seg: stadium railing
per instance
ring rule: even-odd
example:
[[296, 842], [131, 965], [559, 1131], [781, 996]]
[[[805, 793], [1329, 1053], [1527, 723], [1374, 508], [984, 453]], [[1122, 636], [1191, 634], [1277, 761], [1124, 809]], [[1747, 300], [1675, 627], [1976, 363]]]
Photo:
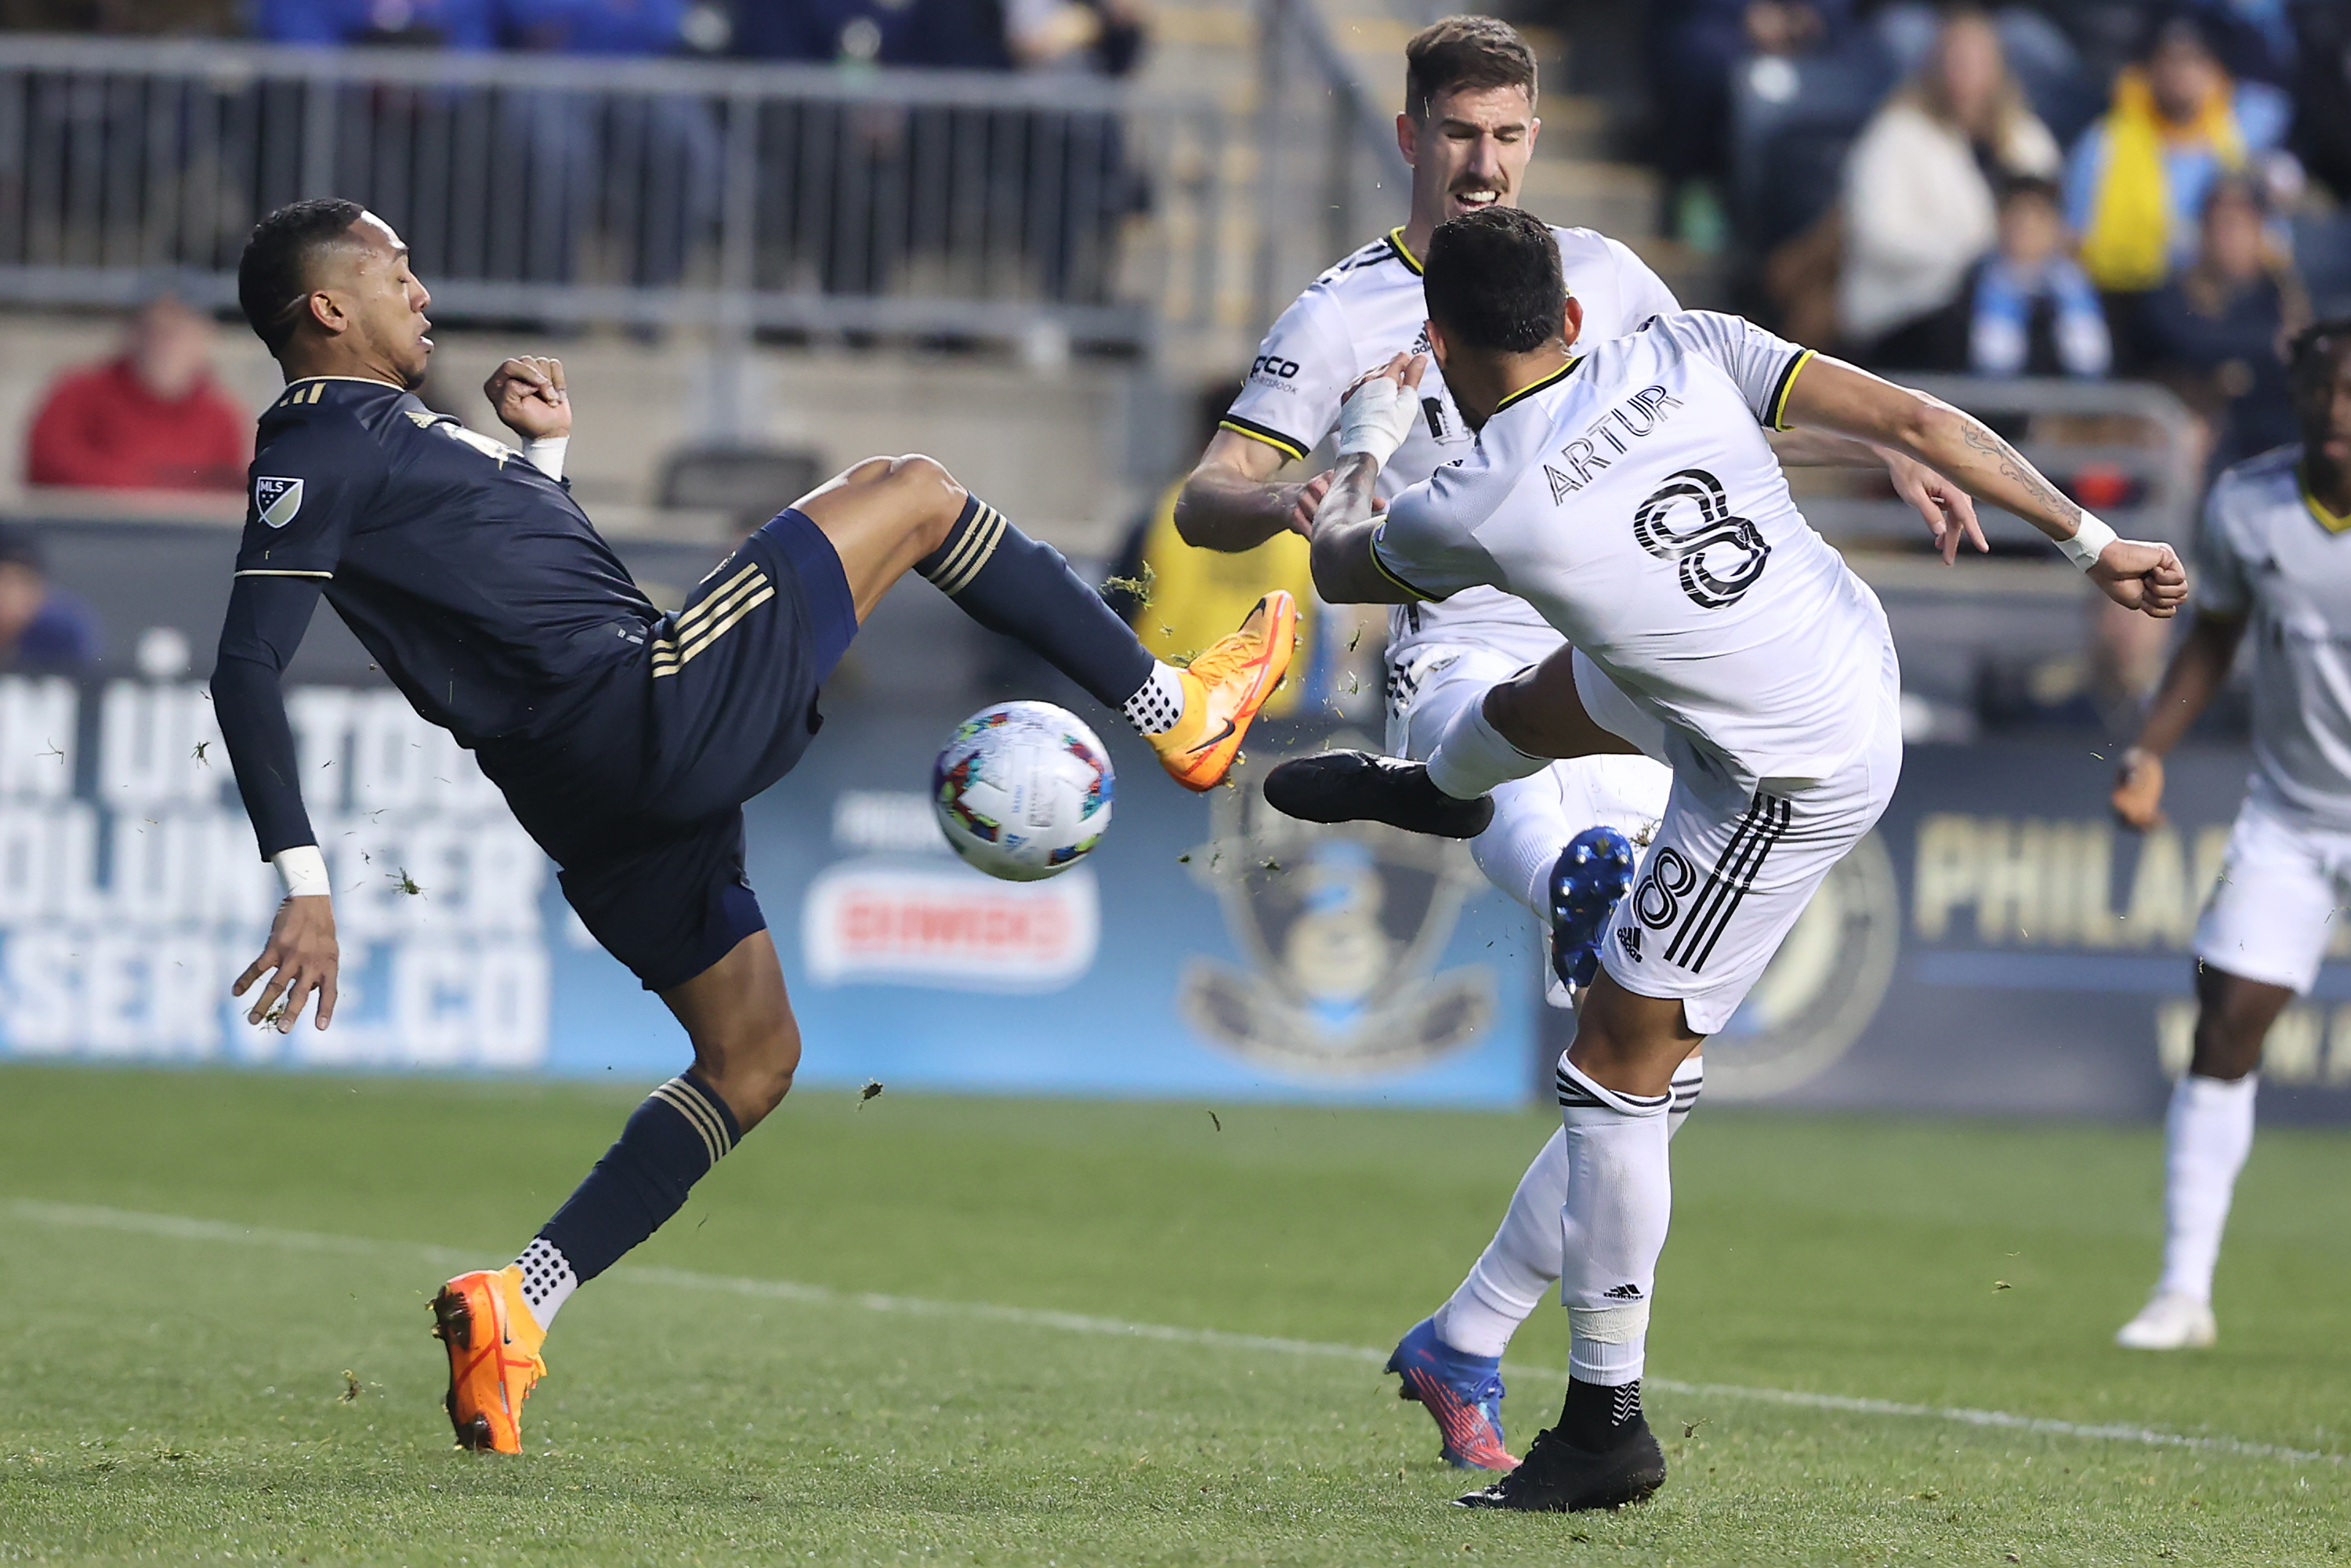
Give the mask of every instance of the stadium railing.
[[[2069, 494], [2126, 536], [2170, 542], [2184, 553], [2192, 542], [2204, 482], [2198, 454], [2204, 448], [2193, 414], [2162, 385], [2128, 382], [2092, 382], [2056, 379], [1988, 379], [1895, 372], [1892, 378], [1967, 410], [2008, 437], [2024, 455]], [[1825, 536], [1842, 545], [1924, 541], [1917, 513], [1901, 500], [1813, 496], [1802, 502], [1806, 517]], [[1980, 516], [1993, 546], [2039, 546], [2043, 536], [2007, 513], [1985, 507]]]
[[1079, 78], [367, 49], [338, 51], [227, 43], [0, 35], [0, 304], [100, 307], [131, 300], [162, 275], [206, 305], [230, 304], [237, 254], [253, 221], [285, 201], [333, 193], [361, 199], [401, 228], [443, 319], [482, 321], [861, 332], [1024, 342], [1038, 337], [1146, 352], [1159, 333], [1247, 326], [1253, 279], [1232, 275], [1236, 115], [1208, 99], [1136, 94], [1108, 81]]

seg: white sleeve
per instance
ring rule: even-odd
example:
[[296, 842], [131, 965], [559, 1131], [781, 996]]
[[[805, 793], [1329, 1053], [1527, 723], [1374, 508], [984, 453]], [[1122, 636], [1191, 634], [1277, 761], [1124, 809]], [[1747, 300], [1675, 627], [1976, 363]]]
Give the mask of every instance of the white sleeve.
[[1625, 320], [1633, 329], [1652, 318], [1678, 314], [1683, 309], [1675, 295], [1657, 274], [1630, 247], [1612, 238], [1605, 242], [1616, 257], [1621, 299], [1625, 302]]
[[1302, 459], [1336, 426], [1343, 392], [1366, 366], [1354, 364], [1352, 340], [1337, 308], [1319, 287], [1304, 293], [1277, 319], [1261, 344], [1239, 394], [1220, 426], [1264, 442], [1293, 460]]
[[2204, 509], [2197, 550], [2194, 611], [2221, 619], [2241, 619], [2251, 611], [2251, 595], [2244, 561], [2227, 516], [2226, 502], [2237, 487], [2224, 479], [2214, 486]]
[[1710, 359], [1729, 374], [1759, 423], [1768, 429], [1785, 429], [1784, 413], [1788, 392], [1803, 364], [1814, 356], [1814, 351], [1784, 340], [1738, 316], [1707, 311], [1686, 311], [1665, 319], [1660, 327], [1686, 350]]
[[1468, 490], [1480, 476], [1470, 470], [1482, 466], [1475, 454], [1461, 465], [1441, 465], [1429, 479], [1410, 486], [1393, 498], [1371, 539], [1373, 565], [1392, 582], [1418, 600], [1441, 601], [1467, 587], [1499, 584], [1497, 566], [1477, 540], [1469, 524], [1485, 515], [1485, 507], [1469, 505]]

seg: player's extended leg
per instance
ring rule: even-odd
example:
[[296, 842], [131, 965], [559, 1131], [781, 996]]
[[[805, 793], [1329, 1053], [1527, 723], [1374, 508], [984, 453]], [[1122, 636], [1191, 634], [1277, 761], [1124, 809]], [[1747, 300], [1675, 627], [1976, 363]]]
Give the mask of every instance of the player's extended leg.
[[1671, 1211], [1667, 1127], [1674, 1070], [1702, 1043], [1686, 1023], [1683, 1001], [1633, 994], [1603, 970], [1583, 1001], [1576, 1040], [1560, 1061], [1559, 1083], [1566, 1169], [1561, 1285], [1571, 1324], [1570, 1383], [1559, 1424], [1539, 1435], [1521, 1467], [1496, 1485], [1459, 1500], [1467, 1505], [1539, 1511], [1608, 1507], [1646, 1498], [1664, 1481], [1664, 1455], [1642, 1416], [1640, 1396], [1649, 1306]]
[[511, 1266], [457, 1276], [435, 1296], [436, 1329], [450, 1347], [451, 1385], [446, 1404], [461, 1446], [518, 1453], [520, 1406], [546, 1370], [541, 1347], [547, 1331], [573, 1291], [647, 1239], [684, 1206], [693, 1186], [788, 1093], [799, 1059], [800, 1040], [771, 938], [763, 929], [745, 937], [717, 963], [660, 995], [687, 1031], [695, 1056], [692, 1069], [658, 1087], [630, 1116], [620, 1136]]
[[[1386, 1367], [1401, 1375], [1400, 1396], [1422, 1402], [1440, 1427], [1443, 1458], [1461, 1468], [1509, 1469], [1518, 1463], [1505, 1445], [1499, 1409], [1504, 1394], [1499, 1365], [1512, 1335], [1559, 1282], [1565, 1269], [1564, 1209], [1570, 1178], [1564, 1128], [1553, 1132], [1519, 1182], [1498, 1229], [1451, 1298], [1403, 1337]], [[1677, 1134], [1703, 1091], [1703, 1056], [1694, 1052], [1675, 1071], [1666, 1127], [1668, 1141]]]
[[1029, 538], [992, 507], [967, 493], [943, 466], [926, 456], [873, 457], [853, 466], [795, 504], [827, 537], [839, 555], [862, 622], [897, 580], [913, 570], [929, 580], [981, 625], [1022, 641], [1107, 706], [1121, 712], [1151, 743], [1176, 781], [1198, 791], [1223, 779], [1258, 709], [1283, 677], [1291, 652], [1296, 606], [1287, 592], [1268, 594], [1242, 626], [1180, 670], [1154, 658], [1129, 628], [1051, 548]]
[[2199, 1009], [2190, 1064], [2174, 1089], [2167, 1119], [2166, 1237], [2162, 1274], [2148, 1304], [2116, 1333], [2117, 1344], [2138, 1349], [2198, 1348], [2214, 1343], [2218, 1329], [2210, 1306], [2211, 1285], [2236, 1180], [2251, 1150], [2261, 1051], [2268, 1031], [2294, 993], [2289, 988], [2247, 978], [2199, 962], [2197, 979]]

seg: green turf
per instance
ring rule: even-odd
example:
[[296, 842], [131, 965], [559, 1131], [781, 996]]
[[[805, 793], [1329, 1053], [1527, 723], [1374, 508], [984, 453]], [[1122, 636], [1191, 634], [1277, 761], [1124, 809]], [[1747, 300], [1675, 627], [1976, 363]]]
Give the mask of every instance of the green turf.
[[[1433, 1427], [1364, 1361], [1081, 1333], [1027, 1322], [774, 1299], [620, 1272], [566, 1309], [518, 1461], [451, 1451], [423, 1301], [443, 1271], [431, 1245], [509, 1256], [611, 1136], [632, 1097], [613, 1089], [5, 1068], [0, 1087], [0, 1560], [886, 1563], [2267, 1563], [2351, 1561], [2350, 1468], [1662, 1391], [1649, 1401], [1675, 1473], [1653, 1504], [1614, 1516], [1497, 1517], [1442, 1508], [1462, 1479], [1436, 1462]], [[2242, 1184], [2219, 1294], [2225, 1341], [2209, 1354], [2133, 1358], [2107, 1343], [2150, 1278], [2158, 1232], [2158, 1140], [2152, 1131], [1784, 1116], [1708, 1107], [1677, 1144], [1676, 1228], [1661, 1272], [1652, 1375], [2135, 1425], [2351, 1455], [2351, 1144], [2339, 1135], [2265, 1131]], [[840, 1092], [799, 1095], [705, 1183], [686, 1212], [634, 1264], [1380, 1348], [1443, 1298], [1485, 1237], [1548, 1118], [1216, 1106], [1144, 1106], [917, 1098], [893, 1092], [862, 1109]], [[1514, 1347], [1510, 1429], [1521, 1441], [1556, 1408], [1565, 1325], [1547, 1308]], [[44, 1201], [371, 1240], [339, 1249], [60, 1222]]]

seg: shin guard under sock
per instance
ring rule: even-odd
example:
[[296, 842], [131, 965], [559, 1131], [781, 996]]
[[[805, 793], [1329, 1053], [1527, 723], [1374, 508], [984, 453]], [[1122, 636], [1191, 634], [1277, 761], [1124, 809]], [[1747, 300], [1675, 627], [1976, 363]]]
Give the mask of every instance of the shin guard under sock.
[[718, 1094], [689, 1071], [660, 1086], [632, 1113], [618, 1139], [547, 1224], [522, 1260], [525, 1296], [543, 1325], [576, 1284], [594, 1278], [655, 1231], [683, 1206], [692, 1187], [739, 1139], [741, 1132], [734, 1114]]
[[1610, 1387], [1635, 1382], [1644, 1375], [1646, 1336], [1656, 1266], [1668, 1229], [1671, 1199], [1667, 1114], [1674, 1095], [1636, 1096], [1600, 1084], [1562, 1054], [1558, 1066], [1558, 1087], [1569, 1176], [1564, 1211], [1562, 1299], [1571, 1316], [1571, 1378]]
[[2236, 1182], [2252, 1145], [2258, 1073], [2231, 1082], [2191, 1074], [2184, 1074], [2175, 1087], [2167, 1121], [2166, 1246], [2158, 1291], [2209, 1303], [2213, 1276]]
[[[1501, 1225], [1454, 1295], [1434, 1315], [1434, 1329], [1443, 1343], [1466, 1354], [1500, 1357], [1515, 1333], [1564, 1271], [1564, 1209], [1569, 1176], [1564, 1129], [1554, 1133], [1522, 1176]], [[1702, 1055], [1692, 1055], [1677, 1069], [1672, 1079], [1672, 1103], [1667, 1117], [1667, 1137], [1671, 1140], [1700, 1096], [1704, 1079]]]
[[992, 507], [971, 496], [942, 547], [915, 564], [915, 570], [940, 589], [980, 625], [1021, 641], [1109, 708], [1121, 709], [1154, 677], [1155, 660], [1096, 591], [1076, 576], [1058, 551], [1024, 535]]

